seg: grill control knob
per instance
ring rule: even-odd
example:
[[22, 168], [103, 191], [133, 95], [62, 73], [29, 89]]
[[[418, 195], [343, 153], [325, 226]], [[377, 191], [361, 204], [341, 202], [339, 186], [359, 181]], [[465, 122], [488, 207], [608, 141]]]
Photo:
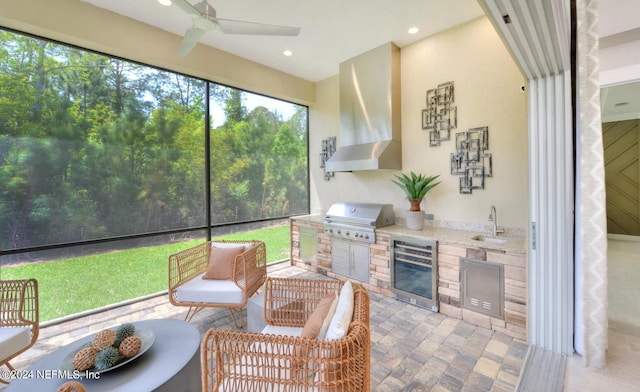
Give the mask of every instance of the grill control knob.
[[363, 238], [366, 240], [370, 239], [369, 238], [368, 234], [365, 234]]
[[351, 235], [350, 234], [350, 232], [348, 231], [344, 234], [347, 236]]
[[337, 234], [341, 234], [341, 230], [337, 230]]

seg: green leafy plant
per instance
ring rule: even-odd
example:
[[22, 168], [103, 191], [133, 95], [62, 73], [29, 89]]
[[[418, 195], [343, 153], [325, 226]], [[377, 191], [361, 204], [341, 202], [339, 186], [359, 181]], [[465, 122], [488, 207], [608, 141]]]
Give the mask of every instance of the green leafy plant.
[[420, 203], [428, 192], [441, 182], [434, 182], [440, 175], [431, 176], [427, 176], [423, 174], [417, 174], [410, 171], [410, 175], [402, 174], [394, 176], [397, 178], [390, 180], [401, 188], [405, 193], [411, 204], [410, 211], [420, 211]]

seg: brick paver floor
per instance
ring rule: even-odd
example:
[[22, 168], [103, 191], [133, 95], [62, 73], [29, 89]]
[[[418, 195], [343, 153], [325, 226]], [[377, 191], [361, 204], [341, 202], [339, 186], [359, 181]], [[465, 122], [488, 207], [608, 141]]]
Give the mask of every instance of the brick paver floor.
[[[371, 383], [373, 391], [448, 391], [453, 392], [500, 391], [514, 391], [528, 347], [525, 342], [497, 332], [437, 313], [432, 312], [376, 293], [370, 293], [371, 359]], [[18, 369], [24, 369], [31, 363], [52, 351], [84, 336], [121, 323], [157, 318], [169, 318], [184, 319], [186, 308], [172, 307], [166, 294], [41, 328], [39, 339], [35, 346], [11, 362]], [[209, 328], [234, 329], [229, 312], [223, 309], [202, 310], [191, 322], [203, 333]], [[268, 272], [269, 276], [296, 277], [324, 277], [285, 263], [269, 266]], [[0, 384], [0, 390], [4, 389], [4, 384]]]

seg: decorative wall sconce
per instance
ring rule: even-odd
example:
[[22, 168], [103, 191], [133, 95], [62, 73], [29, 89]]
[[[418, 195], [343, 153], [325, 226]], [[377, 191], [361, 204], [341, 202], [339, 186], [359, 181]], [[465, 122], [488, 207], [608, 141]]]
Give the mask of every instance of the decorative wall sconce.
[[457, 107], [453, 106], [454, 100], [454, 81], [444, 83], [440, 84], [434, 89], [426, 91], [426, 109], [422, 109], [422, 129], [431, 129], [429, 134], [430, 146], [440, 146], [441, 141], [450, 140], [450, 130], [457, 127]]
[[468, 131], [456, 133], [456, 152], [451, 154], [451, 174], [460, 176], [459, 190], [461, 194], [471, 194], [473, 189], [484, 189], [484, 177], [492, 177], [492, 154], [488, 152], [488, 127], [479, 127], [470, 129]]
[[335, 153], [336, 149], [336, 136], [331, 137], [322, 140], [322, 146], [320, 156], [320, 166], [324, 171], [324, 180], [329, 181], [331, 177], [333, 177], [335, 173], [326, 171], [326, 161]]

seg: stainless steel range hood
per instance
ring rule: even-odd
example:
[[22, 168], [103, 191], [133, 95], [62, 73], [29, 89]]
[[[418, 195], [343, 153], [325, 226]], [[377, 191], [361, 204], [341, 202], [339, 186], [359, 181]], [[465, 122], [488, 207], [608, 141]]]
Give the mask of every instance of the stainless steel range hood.
[[401, 136], [400, 59], [400, 49], [392, 43], [388, 43], [340, 64], [339, 70], [340, 90], [340, 117], [341, 123], [339, 147], [335, 153], [326, 163], [326, 171], [351, 171], [389, 169], [398, 170], [402, 168]]

